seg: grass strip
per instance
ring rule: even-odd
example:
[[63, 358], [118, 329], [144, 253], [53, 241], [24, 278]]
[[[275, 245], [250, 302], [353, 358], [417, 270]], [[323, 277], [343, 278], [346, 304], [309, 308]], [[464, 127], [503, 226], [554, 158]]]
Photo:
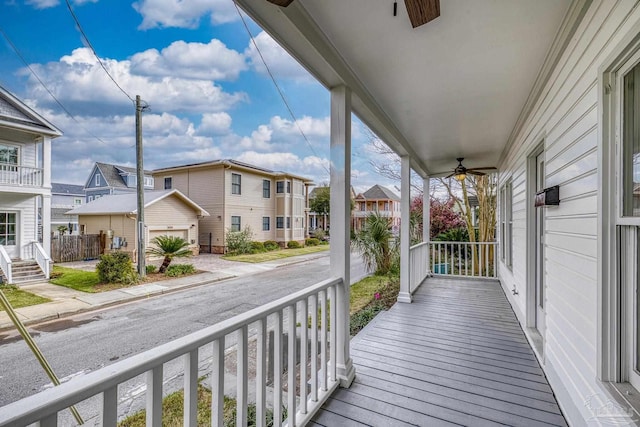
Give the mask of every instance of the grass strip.
[[[13, 308], [18, 308], [36, 305], [44, 303], [50, 302], [51, 300], [31, 293], [26, 291], [21, 290], [14, 286], [8, 285], [1, 285], [0, 289], [7, 298]], [[0, 306], [0, 311], [4, 311], [1, 304]]]
[[302, 255], [323, 252], [329, 250], [329, 245], [320, 245], [318, 246], [312, 246], [296, 249], [284, 249], [273, 251], [254, 254], [232, 255], [223, 255], [222, 258], [227, 260], [251, 263], [259, 263], [297, 256]]
[[64, 267], [54, 265], [53, 268], [52, 278], [50, 279], [50, 283], [61, 286], [84, 292], [91, 293], [99, 292], [99, 290], [95, 287], [100, 284], [100, 280], [96, 271], [86, 271]]

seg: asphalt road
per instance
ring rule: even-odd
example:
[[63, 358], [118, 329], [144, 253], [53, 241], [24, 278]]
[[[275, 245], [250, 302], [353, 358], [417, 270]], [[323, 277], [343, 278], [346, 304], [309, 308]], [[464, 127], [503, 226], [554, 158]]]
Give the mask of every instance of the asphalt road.
[[[100, 368], [116, 361], [178, 338], [309, 286], [329, 277], [329, 256], [312, 261], [279, 268], [274, 270], [137, 301], [119, 306], [30, 327], [37, 343], [51, 364], [58, 377], [65, 380]], [[36, 393], [52, 385], [24, 342], [16, 336], [0, 336], [0, 407]], [[352, 283], [365, 276], [363, 264], [359, 257], [352, 257]], [[125, 387], [121, 386], [119, 394], [135, 393], [140, 383], [134, 381]], [[204, 353], [200, 360], [207, 359]]]

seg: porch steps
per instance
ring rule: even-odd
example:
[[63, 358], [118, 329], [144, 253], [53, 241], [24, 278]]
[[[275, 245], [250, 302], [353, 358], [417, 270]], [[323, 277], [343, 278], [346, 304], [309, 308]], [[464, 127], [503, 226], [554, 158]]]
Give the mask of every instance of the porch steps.
[[46, 277], [36, 261], [32, 260], [14, 260], [12, 263], [12, 268], [13, 284], [21, 284], [30, 282], [46, 280]]

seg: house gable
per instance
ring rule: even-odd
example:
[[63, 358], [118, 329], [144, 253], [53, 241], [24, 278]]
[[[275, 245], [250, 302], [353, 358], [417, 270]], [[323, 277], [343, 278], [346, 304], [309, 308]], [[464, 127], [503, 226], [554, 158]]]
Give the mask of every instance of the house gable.
[[20, 130], [39, 135], [44, 135], [52, 137], [62, 136], [62, 132], [52, 124], [38, 114], [17, 98], [0, 86], [0, 126]]

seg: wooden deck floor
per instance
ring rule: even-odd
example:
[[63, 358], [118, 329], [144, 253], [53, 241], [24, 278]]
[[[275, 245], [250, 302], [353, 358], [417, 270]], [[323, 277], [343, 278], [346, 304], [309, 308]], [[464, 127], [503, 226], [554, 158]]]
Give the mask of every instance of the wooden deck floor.
[[567, 425], [544, 375], [498, 282], [432, 278], [426, 280], [416, 294], [412, 304], [396, 304], [387, 312], [381, 314], [352, 340], [352, 356], [356, 371], [356, 378], [350, 389], [338, 389], [308, 425], [315, 426], [368, 426], [510, 425], [514, 426]]

